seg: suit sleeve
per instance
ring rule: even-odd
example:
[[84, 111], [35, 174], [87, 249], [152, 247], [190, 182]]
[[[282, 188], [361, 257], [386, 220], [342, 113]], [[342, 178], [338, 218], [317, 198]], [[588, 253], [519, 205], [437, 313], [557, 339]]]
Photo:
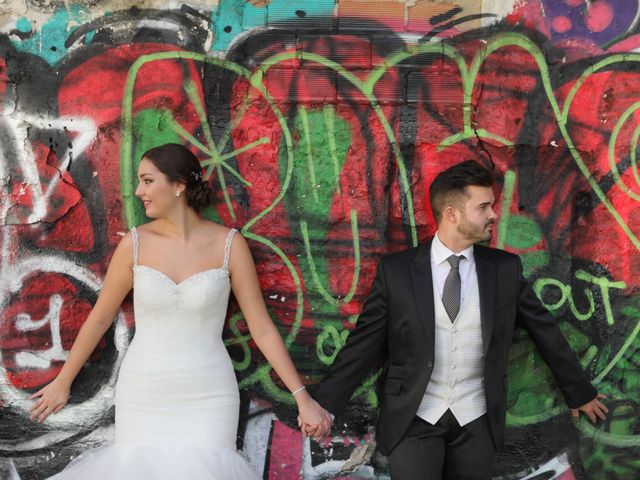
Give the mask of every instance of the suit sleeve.
[[597, 391], [591, 384], [573, 351], [564, 337], [555, 320], [536, 296], [530, 283], [523, 278], [521, 261], [518, 257], [518, 273], [520, 280], [516, 321], [527, 330], [544, 360], [551, 370], [557, 380], [566, 402], [570, 408], [576, 408], [587, 403], [596, 397]]
[[327, 410], [337, 416], [341, 414], [366, 373], [382, 363], [387, 358], [386, 347], [388, 312], [387, 294], [383, 261], [381, 260], [378, 265], [374, 282], [355, 327], [350, 333], [344, 346], [338, 354], [328, 373], [320, 383], [312, 396]]

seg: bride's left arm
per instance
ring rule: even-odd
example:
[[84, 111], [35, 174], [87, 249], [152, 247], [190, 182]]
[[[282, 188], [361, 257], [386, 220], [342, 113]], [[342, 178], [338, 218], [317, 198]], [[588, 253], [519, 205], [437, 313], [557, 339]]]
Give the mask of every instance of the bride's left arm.
[[323, 409], [306, 391], [303, 383], [290, 357], [280, 334], [270, 317], [266, 308], [253, 259], [245, 239], [240, 235], [234, 235], [229, 263], [229, 269], [232, 289], [247, 322], [251, 336], [265, 357], [286, 386], [293, 394], [300, 413], [299, 424], [322, 425], [330, 428], [332, 421], [330, 414]]

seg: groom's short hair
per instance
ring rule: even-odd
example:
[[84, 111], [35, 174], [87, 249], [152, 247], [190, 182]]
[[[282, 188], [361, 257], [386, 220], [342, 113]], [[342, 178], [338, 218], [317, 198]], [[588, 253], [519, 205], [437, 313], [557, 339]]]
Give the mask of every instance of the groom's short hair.
[[466, 198], [466, 188], [469, 186], [476, 186], [491, 187], [494, 182], [492, 171], [488, 170], [475, 160], [467, 160], [448, 168], [439, 173], [430, 185], [429, 192], [430, 203], [433, 215], [437, 224], [441, 220], [444, 209], [449, 205], [453, 205], [460, 209], [464, 206], [464, 202]]

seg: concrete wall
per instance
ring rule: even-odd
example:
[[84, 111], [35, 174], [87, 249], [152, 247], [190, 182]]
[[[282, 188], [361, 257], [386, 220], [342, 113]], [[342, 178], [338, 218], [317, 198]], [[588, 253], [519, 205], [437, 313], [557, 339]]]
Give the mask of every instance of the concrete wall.
[[[135, 165], [142, 150], [168, 140], [188, 143], [207, 165], [207, 178], [218, 193], [207, 217], [241, 229], [254, 251], [266, 301], [296, 363], [312, 384], [320, 379], [343, 344], [368, 291], [379, 255], [415, 245], [435, 231], [425, 192], [439, 170], [468, 157], [495, 164], [498, 178], [500, 222], [492, 245], [520, 254], [538, 294], [558, 321], [596, 386], [609, 396], [610, 419], [594, 428], [586, 421], [572, 422], [551, 376], [523, 331], [513, 346], [509, 380], [508, 442], [497, 468], [496, 478], [637, 479], [640, 471], [640, 339], [640, 176], [636, 157], [640, 115], [639, 5], [636, 0], [528, 0], [494, 1], [223, 0], [219, 3], [144, 2], [135, 7], [120, 1], [3, 0], [0, 4], [0, 179], [0, 202], [0, 478], [40, 479], [55, 472], [85, 448], [108, 441], [113, 432], [112, 386], [134, 325], [130, 300], [74, 385], [71, 404], [42, 426], [28, 420], [26, 397], [55, 376], [100, 287], [111, 252], [127, 228], [145, 220], [133, 194]], [[301, 439], [290, 398], [251, 341], [238, 307], [231, 305], [226, 339], [239, 378], [243, 402], [238, 444], [267, 479], [388, 478], [385, 459], [373, 454], [377, 372], [365, 380], [325, 446]]]

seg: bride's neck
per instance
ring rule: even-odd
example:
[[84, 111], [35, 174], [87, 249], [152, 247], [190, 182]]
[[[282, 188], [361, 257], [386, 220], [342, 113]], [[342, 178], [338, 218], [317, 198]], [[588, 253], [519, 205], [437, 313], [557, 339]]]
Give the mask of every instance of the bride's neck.
[[164, 218], [160, 227], [161, 231], [166, 235], [186, 240], [190, 237], [191, 233], [197, 228], [202, 219], [196, 212], [191, 209], [185, 209], [184, 212], [180, 212]]

